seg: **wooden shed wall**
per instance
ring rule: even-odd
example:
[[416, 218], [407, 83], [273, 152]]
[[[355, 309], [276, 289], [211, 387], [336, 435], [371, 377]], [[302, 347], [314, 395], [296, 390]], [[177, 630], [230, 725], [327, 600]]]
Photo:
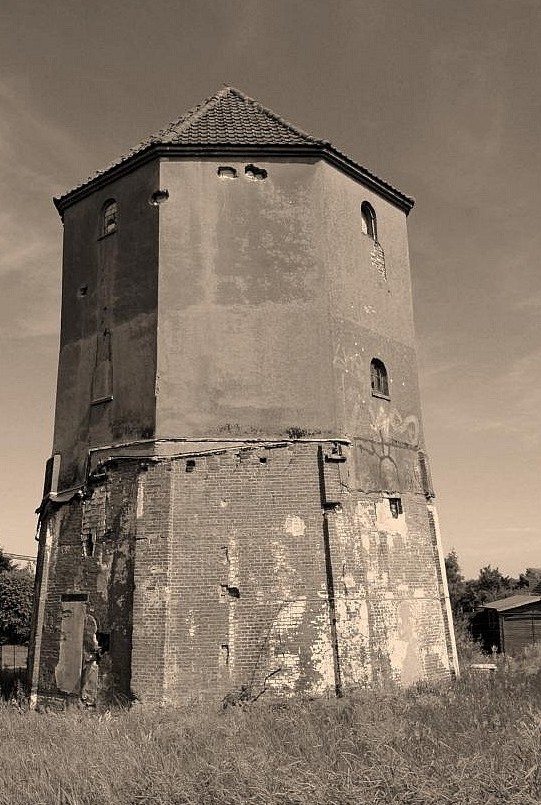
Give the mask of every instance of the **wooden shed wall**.
[[501, 613], [500, 617], [501, 621], [501, 632], [503, 639], [502, 650], [507, 654], [515, 654], [519, 653], [526, 647], [537, 643], [541, 643], [541, 612], [515, 612]]

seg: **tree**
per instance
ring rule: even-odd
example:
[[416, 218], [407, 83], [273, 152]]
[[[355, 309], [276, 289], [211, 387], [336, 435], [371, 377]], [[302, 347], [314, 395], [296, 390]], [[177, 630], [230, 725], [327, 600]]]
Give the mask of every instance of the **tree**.
[[492, 568], [490, 564], [480, 569], [478, 578], [475, 583], [477, 593], [481, 603], [488, 602], [507, 597], [517, 590], [519, 582], [511, 577], [505, 576], [499, 571], [499, 568]]
[[525, 572], [520, 574], [518, 582], [518, 586], [523, 589], [531, 590], [537, 586], [541, 581], [541, 568], [533, 568], [527, 567]]
[[447, 578], [450, 599], [452, 611], [454, 616], [462, 615], [464, 611], [463, 604], [465, 589], [465, 582], [459, 564], [457, 554], [454, 547], [445, 558], [445, 566]]
[[13, 564], [11, 560], [4, 553], [0, 547], [0, 572], [5, 571], [13, 570]]
[[21, 570], [16, 568], [0, 570], [0, 644], [22, 644], [27, 643], [29, 638], [33, 596], [33, 575], [27, 570]]

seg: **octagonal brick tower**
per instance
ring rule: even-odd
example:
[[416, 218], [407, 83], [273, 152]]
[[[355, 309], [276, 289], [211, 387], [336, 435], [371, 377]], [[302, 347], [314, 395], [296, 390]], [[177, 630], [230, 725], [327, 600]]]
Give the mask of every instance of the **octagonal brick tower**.
[[55, 202], [64, 224], [62, 319], [53, 456], [48, 462], [40, 518], [38, 567], [30, 662], [33, 701], [176, 703], [194, 697], [255, 696], [264, 691], [325, 693], [393, 681], [406, 685], [420, 679], [446, 678], [458, 671], [438, 526], [422, 430], [414, 336], [406, 219], [414, 202], [328, 144], [295, 128], [236, 89], [227, 87]]

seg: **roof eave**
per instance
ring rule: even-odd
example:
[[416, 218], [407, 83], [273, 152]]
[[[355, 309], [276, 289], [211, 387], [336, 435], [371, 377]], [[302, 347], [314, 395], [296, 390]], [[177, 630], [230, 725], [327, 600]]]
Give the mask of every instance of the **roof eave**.
[[178, 157], [186, 158], [215, 157], [267, 156], [274, 157], [310, 157], [324, 160], [369, 188], [403, 211], [407, 216], [414, 205], [414, 200], [369, 172], [326, 143], [290, 145], [211, 144], [207, 145], [199, 144], [190, 145], [166, 143], [152, 143], [139, 152], [134, 154], [60, 197], [53, 198], [53, 202], [62, 219], [65, 210], [83, 198], [152, 160], [157, 158]]

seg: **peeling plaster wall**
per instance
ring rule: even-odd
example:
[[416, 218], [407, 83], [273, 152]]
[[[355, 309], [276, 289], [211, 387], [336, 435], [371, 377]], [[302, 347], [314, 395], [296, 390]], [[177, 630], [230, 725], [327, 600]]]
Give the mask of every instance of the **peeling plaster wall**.
[[[355, 489], [355, 447], [343, 446], [338, 455], [330, 443], [298, 442], [227, 447], [214, 453], [166, 457], [145, 462], [117, 458], [104, 469], [90, 497], [64, 505], [53, 516], [56, 525], [41, 653], [40, 695], [103, 701], [137, 698], [144, 703], [178, 704], [193, 698], [219, 698], [244, 688], [255, 696], [265, 690], [321, 694], [331, 690], [447, 677], [451, 670], [442, 607], [442, 596], [428, 520], [426, 499], [421, 487], [401, 490], [403, 514], [393, 518], [387, 496]], [[62, 650], [62, 616], [75, 598], [79, 615], [86, 615], [81, 654], [74, 638], [69, 656]], [[110, 649], [96, 665], [92, 645], [99, 631], [110, 635]], [[80, 681], [67, 687], [65, 678], [74, 679], [74, 663], [80, 665]]]
[[[138, 518], [133, 641], [133, 688], [144, 701], [181, 702], [196, 696], [222, 696], [245, 685], [256, 694], [266, 686], [288, 692], [302, 691], [323, 692], [334, 685], [327, 604], [316, 449], [290, 445], [281, 447], [232, 449], [217, 455], [196, 457], [194, 470], [186, 472], [186, 460], [180, 458], [153, 466], [140, 478], [146, 502]], [[151, 662], [146, 659], [153, 641], [156, 647]], [[163, 502], [158, 511], [155, 504], [158, 489]]]
[[[193, 697], [217, 698], [239, 690], [323, 693], [329, 690], [445, 677], [457, 670], [428, 463], [424, 449], [414, 339], [405, 213], [322, 161], [266, 158], [247, 169], [246, 161], [164, 160], [143, 166], [73, 205], [65, 214], [63, 313], [54, 451], [61, 454], [59, 488], [83, 483], [81, 494], [65, 504], [48, 500], [42, 514], [38, 589], [42, 591], [36, 617], [34, 686], [44, 698], [81, 698], [88, 704], [138, 698], [145, 703], [179, 703]], [[119, 201], [119, 232], [99, 239], [99, 211], [108, 197]], [[385, 363], [389, 377], [389, 399], [371, 393], [370, 362], [375, 356]], [[367, 200], [376, 211], [378, 242], [362, 232], [360, 206]], [[148, 203], [155, 190], [162, 191], [159, 207]]]
[[[80, 698], [96, 657], [98, 632], [107, 636], [108, 648], [98, 660], [99, 683], [93, 697], [99, 701], [120, 703], [130, 701], [131, 659], [131, 636], [135, 534], [136, 473], [132, 464], [114, 472], [94, 487], [85, 499], [76, 498], [62, 507], [53, 509], [46, 517], [52, 525], [50, 568], [44, 611], [44, 625], [40, 649], [38, 692], [40, 698], [67, 700]], [[66, 618], [70, 621], [69, 632], [64, 625]]]
[[197, 456], [187, 472], [187, 458], [177, 458], [151, 466], [139, 479], [141, 493], [137, 524], [133, 648], [133, 690], [145, 702], [178, 703], [193, 697], [218, 697], [246, 686], [254, 696], [264, 689], [319, 694], [335, 688], [329, 589], [325, 553], [322, 503], [338, 502], [340, 507], [327, 513], [337, 627], [336, 640], [341, 688], [447, 677], [450, 669], [442, 612], [442, 602], [428, 523], [426, 500], [422, 490], [403, 494], [404, 514], [395, 520], [390, 513], [388, 498], [347, 489], [350, 455], [348, 447], [343, 450], [344, 463], [325, 462], [323, 491], [318, 464], [318, 444], [297, 444], [285, 446], [232, 448], [215, 455]]

